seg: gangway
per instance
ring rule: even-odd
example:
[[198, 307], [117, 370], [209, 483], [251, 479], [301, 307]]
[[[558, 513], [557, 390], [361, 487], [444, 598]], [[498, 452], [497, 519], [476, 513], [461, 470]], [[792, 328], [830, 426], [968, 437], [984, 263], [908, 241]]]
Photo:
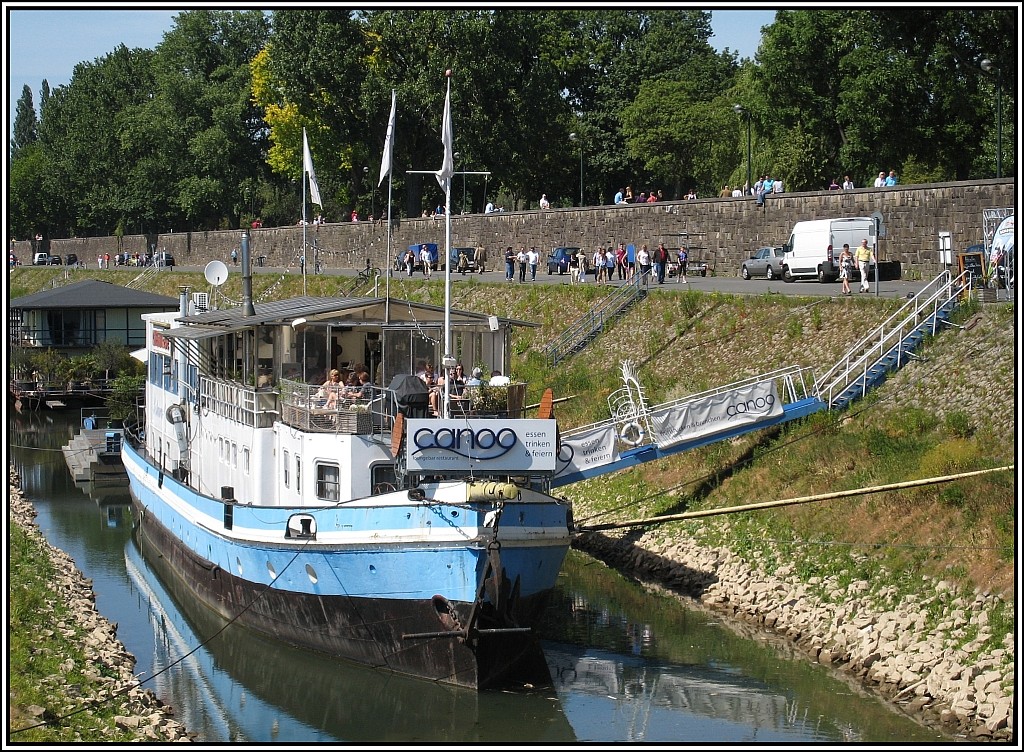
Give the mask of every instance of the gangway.
[[561, 435], [558, 459], [551, 483], [552, 488], [595, 477], [811, 415], [817, 411], [841, 409], [884, 381], [888, 374], [906, 364], [925, 337], [936, 333], [948, 320], [960, 301], [970, 294], [970, 271], [954, 277], [946, 270], [884, 322], [861, 339], [818, 380], [807, 367], [792, 366], [749, 378], [649, 408], [631, 360], [622, 362], [622, 387], [607, 398], [611, 418], [567, 431]]
[[828, 407], [812, 393], [814, 380], [809, 368], [793, 366], [749, 378], [652, 407], [645, 406], [631, 361], [622, 364], [624, 386], [608, 397], [612, 418], [564, 432], [560, 438], [560, 450], [552, 488], [623, 469], [806, 416]]

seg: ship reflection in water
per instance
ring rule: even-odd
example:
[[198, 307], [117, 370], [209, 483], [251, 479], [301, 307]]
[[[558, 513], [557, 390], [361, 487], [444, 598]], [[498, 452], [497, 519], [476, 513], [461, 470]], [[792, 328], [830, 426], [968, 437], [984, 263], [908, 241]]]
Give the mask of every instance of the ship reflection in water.
[[[502, 742], [564, 744], [579, 742], [748, 742], [865, 741], [895, 732], [900, 739], [935, 739], [910, 721], [881, 708], [865, 723], [862, 711], [867, 698], [855, 698], [848, 687], [827, 678], [821, 669], [802, 662], [786, 666], [772, 650], [734, 636], [670, 600], [651, 610], [651, 594], [601, 568], [601, 582], [587, 577], [592, 560], [572, 552], [566, 563], [570, 581], [561, 583], [544, 629], [549, 630], [543, 644], [555, 686], [526, 692], [477, 692], [382, 672], [289, 647], [237, 626], [226, 627], [224, 619], [177, 593], [169, 595], [132, 540], [124, 547], [127, 571], [143, 602], [147, 602], [156, 647], [151, 688], [177, 706], [180, 720], [203, 741], [280, 742]], [[809, 687], [839, 695], [825, 712], [820, 695], [808, 696]], [[626, 614], [637, 612], [631, 597], [645, 601], [644, 622], [632, 621]], [[595, 607], [588, 606], [587, 587], [603, 588], [604, 595], [593, 592]], [[756, 675], [767, 665], [776, 667], [769, 679]], [[209, 643], [197, 651], [201, 634]], [[164, 673], [160, 672], [194, 650]]]
[[[182, 722], [203, 741], [376, 741], [380, 742], [433, 741], [499, 741], [509, 738], [509, 720], [488, 717], [501, 709], [495, 701], [509, 693], [481, 694], [477, 691], [428, 682], [368, 668], [291, 647], [234, 625], [210, 640], [227, 622], [201, 605], [186, 606], [187, 599], [175, 596], [173, 606], [165, 608], [168, 597], [163, 585], [142, 558], [134, 541], [126, 545], [126, 564], [131, 580], [150, 603], [150, 617], [157, 639], [153, 667], [156, 674], [194, 648], [202, 634], [209, 644], [157, 678], [155, 691], [161, 696], [173, 698]], [[572, 730], [551, 691], [515, 694], [518, 712], [531, 720], [516, 730], [518, 741], [559, 743], [573, 740]], [[188, 612], [185, 621], [179, 608]]]

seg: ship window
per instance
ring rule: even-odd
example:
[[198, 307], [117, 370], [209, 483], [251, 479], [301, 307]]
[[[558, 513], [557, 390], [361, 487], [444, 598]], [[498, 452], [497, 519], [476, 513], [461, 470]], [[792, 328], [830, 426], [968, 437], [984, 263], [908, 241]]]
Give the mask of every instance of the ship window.
[[243, 447], [243, 469], [245, 474], [248, 475], [250, 471], [250, 451], [248, 447]]
[[317, 498], [322, 500], [336, 502], [340, 500], [340, 473], [339, 466], [335, 464], [320, 463], [316, 463], [316, 494]]
[[300, 456], [296, 455], [295, 458], [295, 469], [296, 491], [297, 493], [301, 493], [301, 460]]
[[394, 465], [389, 463], [380, 463], [371, 467], [371, 486], [373, 494], [387, 493], [398, 490], [398, 484], [396, 470]]
[[289, 468], [290, 459], [289, 452], [285, 449], [283, 452], [283, 482], [285, 487], [288, 488], [290, 484], [290, 466]]
[[231, 463], [232, 467], [237, 467], [237, 454], [238, 456], [237, 447], [237, 443], [233, 442], [231, 444]]

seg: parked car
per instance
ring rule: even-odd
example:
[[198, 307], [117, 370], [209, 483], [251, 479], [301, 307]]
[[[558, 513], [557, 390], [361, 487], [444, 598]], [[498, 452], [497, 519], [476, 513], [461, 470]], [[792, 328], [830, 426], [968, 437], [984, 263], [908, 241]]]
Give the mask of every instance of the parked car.
[[783, 259], [785, 254], [783, 246], [776, 246], [772, 247], [761, 247], [748, 259], [741, 266], [740, 275], [745, 281], [753, 277], [763, 276], [770, 280], [781, 278], [783, 273]]
[[78, 258], [76, 254], [72, 253], [69, 253], [66, 258], [66, 266], [77, 266], [78, 262]]
[[162, 267], [173, 268], [175, 265], [175, 261], [173, 255], [168, 252], [164, 251], [162, 252], [158, 252], [155, 257], [155, 266]]
[[61, 255], [50, 255], [49, 260], [49, 265], [63, 265], [63, 261]]
[[580, 247], [557, 247], [552, 250], [547, 259], [547, 272], [550, 276], [555, 273], [562, 275], [576, 267], [577, 263], [576, 257], [580, 250]]
[[[797, 221], [785, 246], [786, 254], [783, 260], [783, 278], [787, 283], [802, 278], [815, 278], [822, 283], [835, 282], [839, 277], [840, 271], [838, 261], [843, 245], [847, 244], [856, 255], [855, 250], [865, 238], [874, 252], [876, 243], [876, 221], [874, 217], [847, 217], [841, 218]], [[874, 278], [874, 264], [869, 269], [869, 277]]]
[[[477, 257], [477, 248], [473, 247], [452, 247], [450, 253], [450, 260], [452, 271], [458, 271], [462, 273], [483, 273], [484, 266]], [[459, 268], [459, 261], [460, 255], [465, 255], [467, 263], [465, 270]]]
[[49, 265], [50, 261], [49, 254], [44, 252], [36, 252], [33, 257], [33, 265]]

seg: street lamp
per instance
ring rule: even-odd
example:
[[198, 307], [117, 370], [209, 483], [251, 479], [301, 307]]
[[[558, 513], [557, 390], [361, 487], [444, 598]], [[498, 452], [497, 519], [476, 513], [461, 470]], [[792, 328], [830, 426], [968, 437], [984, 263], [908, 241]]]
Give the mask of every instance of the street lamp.
[[[583, 189], [583, 161], [582, 140], [580, 140], [580, 206], [584, 206]], [[569, 140], [573, 142], [578, 140], [578, 135], [574, 132], [569, 134]]]
[[751, 158], [751, 121], [750, 112], [740, 104], [734, 104], [733, 109], [738, 115], [746, 117], [747, 129], [747, 172], [746, 191], [752, 191]]
[[995, 68], [997, 80], [997, 151], [996, 158], [997, 178], [1001, 178], [1001, 157], [1002, 153], [1001, 144], [1001, 69], [995, 66], [990, 59], [985, 58], [979, 63], [982, 70], [989, 74]]
[[[370, 216], [375, 218], [375, 187], [371, 185], [371, 211]], [[363, 171], [364, 175], [364, 179], [368, 179], [369, 167], [364, 165]]]

